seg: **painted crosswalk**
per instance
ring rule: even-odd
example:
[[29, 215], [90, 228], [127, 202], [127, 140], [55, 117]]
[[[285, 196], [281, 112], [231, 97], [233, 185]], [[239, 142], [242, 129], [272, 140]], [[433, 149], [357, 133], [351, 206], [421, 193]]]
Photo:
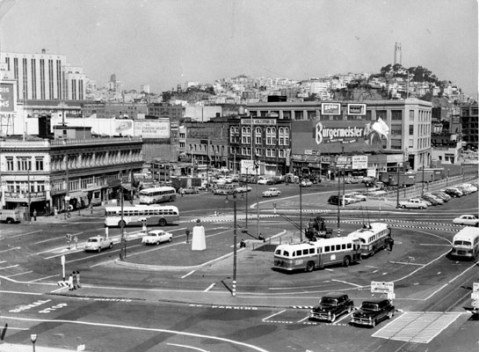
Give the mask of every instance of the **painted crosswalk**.
[[454, 312], [406, 312], [382, 328], [372, 335], [374, 337], [382, 338], [413, 343], [428, 343], [455, 321], [464, 313]]

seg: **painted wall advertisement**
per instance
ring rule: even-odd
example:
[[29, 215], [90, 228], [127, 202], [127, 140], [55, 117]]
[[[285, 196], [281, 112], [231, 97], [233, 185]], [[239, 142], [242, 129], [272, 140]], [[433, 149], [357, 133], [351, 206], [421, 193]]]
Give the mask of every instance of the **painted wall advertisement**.
[[136, 120], [138, 121], [134, 121], [134, 135], [144, 138], [163, 138], [165, 139], [170, 137], [170, 125], [169, 120], [163, 121], [154, 121], [156, 120], [148, 121], [140, 121]]
[[13, 112], [15, 107], [14, 106], [14, 84], [12, 83], [7, 83], [3, 82], [1, 83], [0, 84], [0, 112]]

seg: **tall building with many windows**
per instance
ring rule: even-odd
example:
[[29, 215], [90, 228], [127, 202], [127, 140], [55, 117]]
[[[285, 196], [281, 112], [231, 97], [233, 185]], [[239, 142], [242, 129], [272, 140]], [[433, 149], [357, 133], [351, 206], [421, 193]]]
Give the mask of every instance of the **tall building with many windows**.
[[5, 73], [9, 79], [16, 81], [16, 93], [17, 101], [20, 102], [32, 100], [36, 101], [55, 100], [61, 101], [68, 100], [83, 100], [86, 92], [86, 77], [81, 67], [68, 66], [65, 55], [48, 54], [43, 49], [41, 54], [10, 53], [0, 52], [0, 62], [5, 64]]

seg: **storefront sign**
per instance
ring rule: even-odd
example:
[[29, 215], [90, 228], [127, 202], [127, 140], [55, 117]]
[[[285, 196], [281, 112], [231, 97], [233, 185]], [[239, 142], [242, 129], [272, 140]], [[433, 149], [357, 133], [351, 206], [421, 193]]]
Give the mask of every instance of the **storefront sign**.
[[362, 156], [352, 156], [352, 169], [367, 169], [368, 163], [368, 156], [364, 155], [360, 155]]
[[14, 84], [12, 83], [0, 83], [0, 112], [13, 112], [14, 110]]
[[322, 103], [321, 106], [321, 114], [324, 115], [341, 115], [341, 104], [339, 103]]
[[361, 138], [364, 138], [364, 127], [358, 126], [336, 127], [329, 127], [324, 125], [320, 122], [318, 122], [315, 127], [315, 136], [316, 144], [338, 142], [345, 142], [352, 143], [356, 141]]
[[241, 119], [241, 124], [244, 125], [275, 125], [277, 124], [277, 120], [275, 119], [254, 119], [249, 118], [251, 119]]

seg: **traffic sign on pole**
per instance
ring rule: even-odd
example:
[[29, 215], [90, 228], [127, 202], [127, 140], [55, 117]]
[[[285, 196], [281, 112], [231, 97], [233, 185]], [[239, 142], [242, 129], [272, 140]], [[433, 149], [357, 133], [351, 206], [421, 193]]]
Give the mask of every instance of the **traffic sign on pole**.
[[371, 292], [374, 293], [394, 293], [394, 282], [380, 282], [372, 281], [371, 284]]

